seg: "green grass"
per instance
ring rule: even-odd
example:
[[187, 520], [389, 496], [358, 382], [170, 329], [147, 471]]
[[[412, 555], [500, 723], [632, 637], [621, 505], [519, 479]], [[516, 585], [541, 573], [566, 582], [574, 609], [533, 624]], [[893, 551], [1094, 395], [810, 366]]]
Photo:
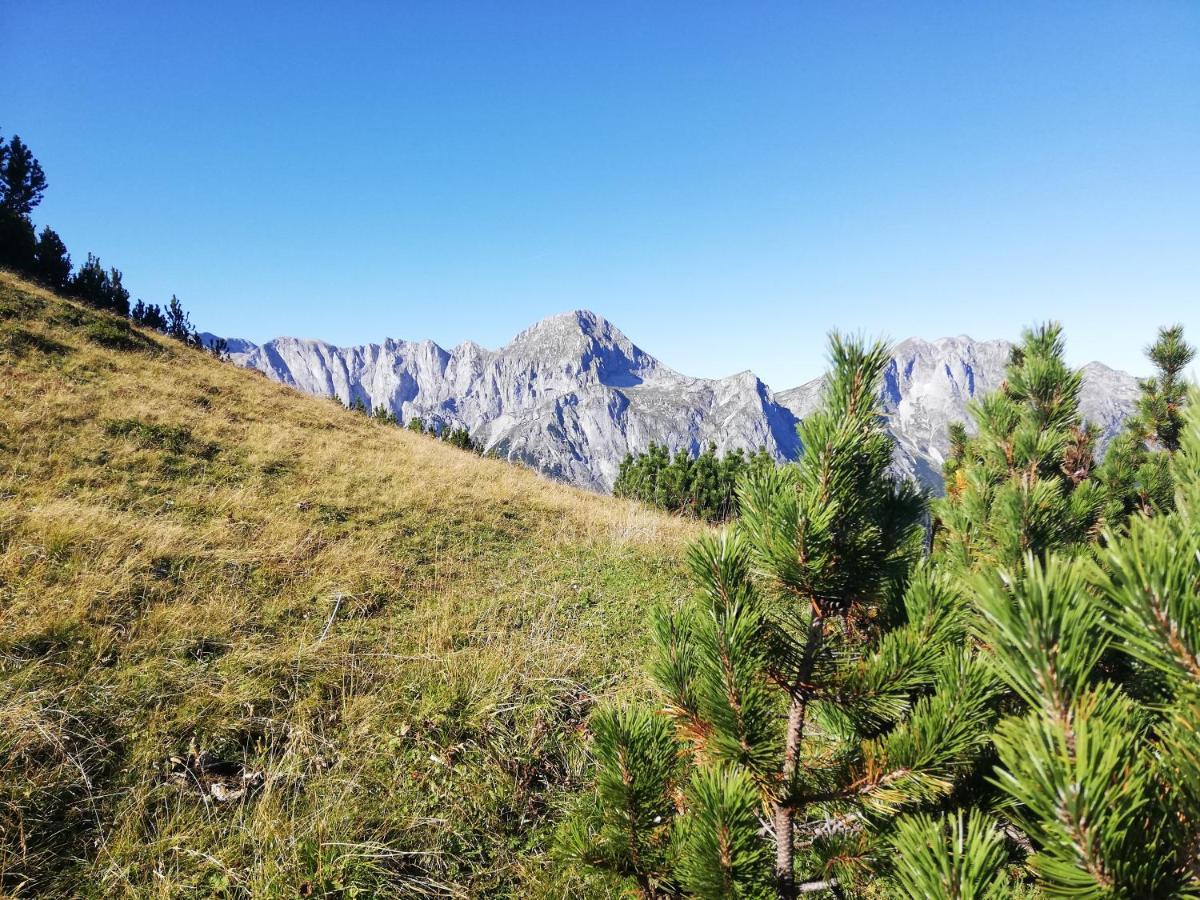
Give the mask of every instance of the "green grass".
[[[640, 665], [648, 608], [686, 592], [681, 553], [697, 527], [626, 503], [554, 485], [520, 468], [475, 456], [313, 399], [0, 274], [0, 892], [15, 896], [152, 897], [556, 896], [603, 895], [603, 886], [556, 868], [547, 847], [556, 822], [587, 776], [587, 716], [598, 698], [644, 691]], [[221, 803], [194, 761], [201, 752], [229, 764], [228, 786], [249, 785], [242, 796]]]

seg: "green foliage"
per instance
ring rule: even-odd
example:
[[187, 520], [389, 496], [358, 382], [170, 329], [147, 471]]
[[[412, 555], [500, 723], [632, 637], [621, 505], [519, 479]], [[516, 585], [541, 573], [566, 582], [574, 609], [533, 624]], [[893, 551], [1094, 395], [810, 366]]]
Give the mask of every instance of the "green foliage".
[[1082, 424], [1078, 403], [1081, 374], [1066, 367], [1060, 326], [1054, 323], [1025, 331], [1021, 345], [1014, 349], [1002, 388], [974, 402], [969, 408], [978, 433], [968, 440], [963, 429], [954, 431], [946, 475], [946, 496], [934, 506], [938, 524], [937, 549], [944, 558], [962, 569], [1002, 567], [1018, 572], [1026, 553], [1040, 558], [1052, 550], [1085, 546], [1098, 532], [1105, 497], [1093, 472], [1095, 432]]
[[1110, 530], [1095, 561], [1050, 553], [1044, 561], [1028, 556], [1021, 577], [981, 576], [976, 582], [980, 616], [977, 627], [997, 673], [1025, 704], [1001, 723], [994, 738], [1000, 764], [993, 780], [1010, 798], [1011, 816], [1033, 845], [1029, 866], [1046, 896], [1127, 898], [1197, 896], [1200, 884], [1192, 853], [1200, 838], [1200, 756], [1195, 741], [1200, 725], [1200, 521], [1200, 430], [1195, 409], [1180, 424], [1180, 450], [1171, 461], [1177, 486], [1175, 511], [1131, 520], [1126, 531]]
[[673, 798], [681, 772], [679, 748], [668, 720], [639, 706], [600, 710], [592, 716], [593, 752], [596, 762], [595, 796], [560, 832], [557, 851], [566, 862], [604, 868], [635, 881], [647, 897], [669, 884]]
[[32, 274], [40, 282], [53, 291], [65, 291], [70, 284], [72, 268], [71, 258], [67, 249], [58, 234], [46, 226], [39, 235], [35, 249]]
[[182, 426], [165, 425], [147, 422], [136, 419], [122, 419], [106, 422], [105, 430], [108, 435], [123, 437], [145, 449], [157, 449], [180, 455], [189, 455], [205, 459], [212, 459], [220, 451], [216, 445], [197, 440], [189, 428]]
[[379, 405], [372, 410], [372, 418], [379, 423], [387, 425], [394, 425], [398, 424], [396, 416], [384, 405]]
[[775, 895], [770, 846], [758, 837], [760, 798], [755, 782], [742, 770], [732, 767], [711, 767], [695, 771], [687, 788], [686, 801], [687, 813], [680, 818], [677, 828], [680, 860], [677, 874], [684, 890], [694, 896], [706, 898], [766, 898]]
[[994, 819], [976, 810], [960, 811], [937, 819], [921, 814], [900, 819], [891, 843], [897, 857], [893, 879], [904, 896], [917, 900], [998, 900], [1011, 895], [1002, 871], [1008, 856], [1003, 837]]
[[[887, 474], [893, 448], [879, 414], [877, 390], [887, 358], [886, 349], [833, 337], [831, 374], [824, 405], [800, 426], [806, 452], [794, 465], [764, 466], [745, 477], [738, 494], [742, 515], [735, 528], [698, 540], [688, 558], [695, 595], [679, 609], [656, 614], [651, 672], [665, 696], [664, 710], [693, 770], [675, 815], [673, 868], [660, 876], [688, 897], [795, 896], [798, 869], [818, 885], [851, 885], [889, 868], [891, 819], [897, 813], [946, 802], [986, 746], [997, 683], [972, 650], [964, 650], [966, 605], [953, 582], [920, 563], [922, 499], [908, 483], [897, 483]], [[769, 816], [774, 830], [764, 835], [762, 817]]]
[[0, 138], [0, 208], [19, 216], [27, 218], [35, 207], [40, 203], [47, 185], [45, 176], [39, 162], [18, 135], [14, 134], [6, 146]]
[[1086, 689], [1108, 645], [1100, 608], [1087, 597], [1088, 586], [1081, 572], [1084, 561], [1051, 556], [1044, 564], [1035, 560], [1029, 563], [1022, 579], [991, 574], [976, 581], [976, 601], [981, 615], [980, 636], [990, 645], [993, 659], [1007, 676], [1008, 685], [1031, 707], [1040, 708], [1049, 715], [1065, 715], [1073, 699]]
[[1107, 500], [1106, 519], [1118, 525], [1134, 513], [1149, 515], [1170, 509], [1174, 500], [1169, 458], [1179, 449], [1184, 420], [1187, 392], [1181, 373], [1194, 357], [1194, 349], [1184, 341], [1182, 326], [1160, 329], [1156, 342], [1145, 351], [1157, 370], [1157, 376], [1140, 381], [1141, 394], [1137, 414], [1128, 420], [1121, 434], [1116, 437], [1110, 446], [1098, 474], [1103, 484]]
[[482, 448], [475, 443], [471, 438], [469, 433], [465, 427], [454, 427], [452, 428], [444, 428], [440, 433], [440, 438], [447, 443], [460, 449], [476, 453], [482, 453]]
[[749, 456], [739, 448], [718, 457], [714, 443], [694, 458], [683, 449], [671, 455], [665, 446], [651, 442], [646, 452], [638, 454], [628, 453], [621, 463], [613, 491], [616, 496], [636, 499], [665, 510], [682, 513], [709, 521], [726, 521], [736, 516], [738, 511], [737, 486], [741, 478], [748, 473], [776, 466], [774, 460], [764, 448]]
[[36, 240], [34, 228], [28, 219], [0, 206], [0, 266], [25, 274], [32, 274], [35, 266], [36, 254]]
[[106, 348], [125, 352], [146, 351], [155, 348], [152, 343], [132, 329], [127, 321], [114, 317], [105, 317], [91, 323], [85, 327], [84, 334], [90, 341]]
[[125, 316], [129, 314], [129, 292], [122, 286], [122, 273], [114, 268], [105, 270], [97, 257], [89, 253], [86, 261], [73, 278], [70, 287], [70, 293], [82, 302], [90, 306]]
[[172, 295], [171, 299], [165, 308], [163, 314], [165, 321], [163, 330], [166, 335], [187, 344], [201, 345], [199, 339], [187, 313], [184, 309], [176, 296]]
[[[214, 337], [207, 346], [209, 353], [215, 358], [221, 360], [229, 360], [229, 347], [228, 340], [222, 337]], [[396, 423], [393, 415], [392, 420], [392, 424]]]
[[1172, 453], [1179, 449], [1187, 387], [1182, 374], [1195, 355], [1195, 349], [1184, 340], [1182, 326], [1177, 325], [1160, 329], [1156, 342], [1147, 349], [1146, 353], [1157, 369], [1158, 376], [1142, 381], [1142, 395], [1139, 402], [1139, 414], [1153, 440], [1165, 450]]
[[156, 304], [145, 304], [140, 298], [134, 305], [130, 314], [131, 321], [138, 326], [157, 331], [165, 331], [167, 322], [161, 308]]

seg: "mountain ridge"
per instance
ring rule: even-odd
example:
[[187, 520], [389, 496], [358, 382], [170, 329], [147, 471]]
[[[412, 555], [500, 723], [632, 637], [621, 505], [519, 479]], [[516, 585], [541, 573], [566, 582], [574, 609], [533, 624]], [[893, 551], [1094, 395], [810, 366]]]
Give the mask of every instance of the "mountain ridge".
[[[694, 453], [714, 442], [720, 451], [766, 449], [778, 460], [792, 459], [801, 450], [794, 426], [818, 404], [824, 377], [776, 393], [749, 368], [722, 378], [695, 378], [676, 371], [639, 347], [608, 319], [589, 310], [579, 309], [545, 317], [494, 351], [468, 340], [448, 350], [433, 342], [386, 339], [382, 342], [343, 348], [320, 340], [279, 337], [261, 344], [230, 338], [231, 359], [308, 393], [385, 408], [404, 423], [417, 416], [441, 426], [464, 427], [483, 449], [531, 466], [553, 478], [598, 491], [610, 491], [622, 458], [655, 442]], [[968, 422], [967, 405], [976, 395], [998, 388], [1013, 344], [1003, 339], [979, 340], [962, 335], [934, 339], [908, 338], [894, 345], [880, 395], [897, 446], [893, 469], [936, 492], [941, 488], [940, 468], [948, 447], [947, 425], [952, 421]], [[1132, 409], [1137, 396], [1137, 379], [1098, 362], [1085, 364], [1081, 406], [1085, 419], [1100, 426], [1102, 448]]]

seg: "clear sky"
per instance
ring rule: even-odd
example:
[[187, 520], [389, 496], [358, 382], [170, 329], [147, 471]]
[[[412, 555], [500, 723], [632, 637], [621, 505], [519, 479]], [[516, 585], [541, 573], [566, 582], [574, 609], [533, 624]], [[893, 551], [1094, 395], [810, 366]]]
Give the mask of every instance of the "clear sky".
[[448, 347], [468, 338], [493, 348], [546, 314], [586, 307], [608, 317], [642, 347], [685, 373], [720, 377], [749, 367], [778, 389], [820, 374], [825, 333], [833, 327], [889, 336], [1015, 337], [1023, 326], [1052, 316], [1065, 323], [1073, 363], [1096, 358], [1136, 372], [1157, 325], [1178, 320], [1200, 339], [1200, 2], [1083, 2], [593, 2], [259, 3], [4, 0], [0, 5], [0, 129], [19, 133], [41, 158], [51, 186], [34, 220], [57, 228], [78, 260], [91, 250], [122, 269], [134, 296], [161, 303], [176, 292], [203, 329], [260, 340], [284, 333], [345, 343], [429, 337]]

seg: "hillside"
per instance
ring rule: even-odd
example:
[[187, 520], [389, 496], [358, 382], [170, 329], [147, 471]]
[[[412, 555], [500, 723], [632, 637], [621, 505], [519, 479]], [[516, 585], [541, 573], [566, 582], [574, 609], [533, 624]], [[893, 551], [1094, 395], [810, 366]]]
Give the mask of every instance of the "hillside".
[[548, 482], [523, 468], [481, 458], [363, 417], [65, 301], [0, 272], [0, 892], [20, 896], [564, 896], [580, 890], [548, 861], [545, 844], [563, 800], [579, 787], [585, 747], [581, 724], [597, 696], [642, 689], [637, 664], [647, 608], [686, 591], [679, 559], [695, 527], [628, 504]]

